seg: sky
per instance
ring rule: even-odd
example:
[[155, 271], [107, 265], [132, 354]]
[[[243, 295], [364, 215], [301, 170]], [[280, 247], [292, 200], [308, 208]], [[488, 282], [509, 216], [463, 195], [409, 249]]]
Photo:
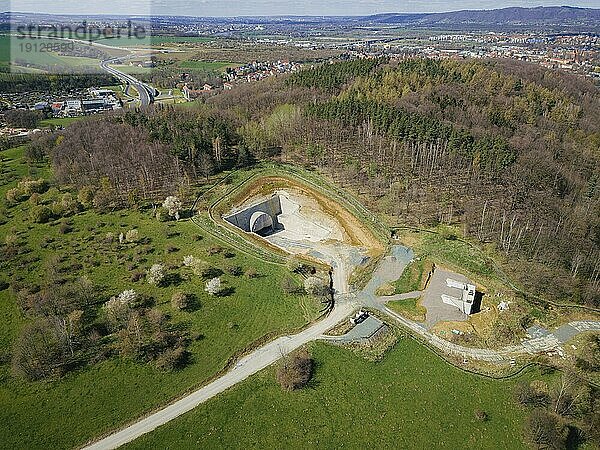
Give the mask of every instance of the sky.
[[559, 1], [537, 0], [533, 2], [524, 0], [308, 0], [153, 0], [0, 0], [0, 11], [30, 12], [80, 15], [85, 14], [134, 15], [151, 15], [158, 16], [165, 15], [219, 17], [227, 16], [304, 15], [363, 15], [390, 12], [439, 12], [466, 9], [490, 9], [514, 6], [530, 7], [537, 6], [552, 6], [563, 5], [600, 8], [600, 0], [581, 0]]

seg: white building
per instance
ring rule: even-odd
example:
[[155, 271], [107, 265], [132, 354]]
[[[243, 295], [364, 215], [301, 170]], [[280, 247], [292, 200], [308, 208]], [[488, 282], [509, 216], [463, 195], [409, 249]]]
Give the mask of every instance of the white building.
[[441, 295], [442, 301], [447, 304], [457, 308], [467, 315], [471, 314], [472, 307], [475, 299], [476, 289], [475, 285], [460, 282], [447, 277], [446, 282], [447, 287], [452, 290], [448, 291], [454, 295], [444, 294]]

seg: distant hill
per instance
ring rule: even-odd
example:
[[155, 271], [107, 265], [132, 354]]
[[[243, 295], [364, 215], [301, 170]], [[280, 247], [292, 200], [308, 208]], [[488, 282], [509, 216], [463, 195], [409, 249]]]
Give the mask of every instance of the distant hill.
[[464, 25], [468, 24], [493, 25], [581, 25], [600, 24], [600, 9], [561, 6], [557, 7], [539, 7], [531, 8], [513, 7], [489, 10], [466, 10], [442, 13], [418, 14], [383, 14], [366, 17], [366, 20], [376, 23], [396, 24], [433, 25]]

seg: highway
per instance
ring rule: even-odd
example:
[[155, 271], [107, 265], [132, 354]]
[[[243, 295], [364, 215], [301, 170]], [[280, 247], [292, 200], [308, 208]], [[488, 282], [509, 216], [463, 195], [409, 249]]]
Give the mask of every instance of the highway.
[[113, 58], [113, 59], [102, 61], [99, 66], [105, 71], [116, 77], [124, 83], [132, 86], [138, 91], [141, 106], [144, 107], [148, 106], [155, 101], [153, 100], [157, 95], [157, 90], [151, 86], [138, 80], [133, 76], [120, 71], [109, 65], [110, 64], [122, 60], [122, 58]]

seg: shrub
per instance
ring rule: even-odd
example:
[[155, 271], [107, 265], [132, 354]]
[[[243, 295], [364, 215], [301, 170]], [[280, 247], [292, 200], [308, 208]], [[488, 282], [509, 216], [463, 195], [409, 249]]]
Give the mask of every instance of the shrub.
[[171, 299], [171, 304], [175, 309], [182, 310], [188, 309], [190, 306], [190, 296], [187, 294], [183, 292], [177, 292], [175, 293], [174, 293]]
[[197, 260], [194, 256], [190, 255], [183, 257], [183, 265], [186, 267], [194, 267], [195, 264]]
[[538, 386], [529, 384], [525, 382], [521, 382], [516, 385], [514, 389], [514, 396], [516, 401], [524, 405], [541, 407], [547, 405], [549, 401], [548, 393], [541, 390]]
[[131, 275], [130, 280], [133, 282], [138, 282], [144, 278], [145, 274], [144, 272], [140, 271], [136, 271]]
[[177, 246], [169, 244], [170, 245], [167, 245], [165, 249], [166, 253], [174, 253], [179, 251], [180, 250]]
[[62, 234], [67, 234], [71, 232], [72, 230], [72, 228], [70, 224], [66, 222], [61, 222], [60, 226], [59, 227], [59, 233]]
[[276, 376], [278, 382], [284, 390], [291, 391], [302, 388], [308, 384], [312, 376], [313, 365], [313, 361], [309, 354], [304, 349], [285, 358], [284, 358], [277, 371]]
[[174, 217], [178, 221], [180, 217], [180, 212], [182, 208], [182, 203], [177, 196], [168, 196], [163, 203], [163, 207], [167, 212], [170, 217]]
[[38, 223], [46, 223], [52, 219], [52, 210], [46, 206], [42, 205], [38, 206], [32, 208], [30, 212], [30, 217], [33, 222]]
[[24, 156], [27, 161], [31, 163], [36, 163], [43, 162], [45, 155], [43, 147], [40, 145], [36, 145], [32, 143], [26, 146], [24, 152]]
[[198, 276], [206, 280], [209, 279], [215, 278], [221, 275], [223, 272], [219, 269], [211, 265], [207, 262], [202, 260], [196, 259], [193, 264], [192, 271]]
[[19, 182], [18, 185], [19, 190], [26, 196], [28, 197], [35, 193], [42, 194], [49, 189], [49, 185], [48, 181], [40, 178], [36, 180], [30, 180], [26, 179]]
[[20, 189], [15, 187], [15, 188], [10, 189], [7, 191], [5, 196], [7, 201], [11, 204], [15, 204], [20, 202], [24, 200], [26, 197]]
[[171, 220], [171, 218], [168, 213], [168, 211], [164, 208], [157, 208], [155, 216], [158, 221], [161, 222], [166, 222], [170, 220]]
[[565, 448], [565, 446], [568, 429], [557, 415], [551, 413], [544, 409], [534, 409], [529, 416], [526, 421], [524, 429], [526, 440], [531, 444], [538, 448], [555, 449], [560, 449]]
[[307, 293], [311, 295], [319, 296], [323, 296], [328, 295], [331, 291], [329, 286], [322, 278], [312, 276], [307, 278], [304, 282], [304, 288]]
[[477, 409], [474, 411], [474, 415], [476, 419], [483, 422], [488, 420], [488, 414], [484, 411], [480, 409]]
[[85, 208], [89, 208], [93, 206], [94, 197], [95, 195], [95, 191], [92, 187], [88, 186], [84, 186], [79, 190], [77, 198], [80, 204], [82, 204]]
[[223, 289], [221, 281], [219, 277], [217, 277], [210, 279], [206, 284], [205, 291], [211, 295], [219, 295], [222, 291]]
[[34, 206], [39, 204], [41, 199], [41, 195], [37, 193], [33, 193], [30, 197], [29, 200], [30, 204]]
[[79, 202], [69, 193], [64, 193], [59, 203], [62, 212], [61, 215], [65, 216], [69, 216], [78, 213], [80, 209]]
[[246, 277], [252, 279], [257, 278], [259, 275], [255, 268], [251, 267], [252, 268], [247, 269], [245, 273]]
[[226, 269], [227, 273], [228, 273], [233, 276], [239, 276], [243, 274], [243, 270], [241, 266], [233, 265], [232, 266], [228, 266]]
[[164, 265], [158, 263], [153, 265], [152, 265], [148, 271], [147, 276], [147, 280], [149, 284], [153, 285], [158, 286], [162, 285], [166, 277], [166, 273]]
[[32, 323], [25, 325], [15, 343], [12, 358], [12, 368], [14, 373], [18, 376], [30, 381], [61, 375], [66, 368], [65, 365], [68, 355], [67, 350], [64, 346], [64, 341], [60, 339], [56, 332], [56, 328], [49, 323], [47, 319], [41, 319]]
[[156, 360], [156, 367], [160, 370], [167, 372], [170, 372], [178, 369], [182, 367], [186, 364], [188, 357], [188, 353], [186, 349], [180, 346], [173, 349], [168, 349], [161, 353]]
[[139, 231], [136, 229], [132, 229], [128, 231], [127, 231], [125, 235], [125, 241], [130, 243], [134, 243], [138, 242], [140, 238], [139, 235]]
[[138, 305], [139, 296], [135, 290], [125, 290], [117, 296], [113, 297], [103, 305], [103, 307], [108, 323], [113, 329], [117, 329], [125, 323], [130, 310]]
[[208, 255], [212, 256], [221, 253], [223, 250], [223, 248], [219, 246], [210, 246], [207, 251]]

